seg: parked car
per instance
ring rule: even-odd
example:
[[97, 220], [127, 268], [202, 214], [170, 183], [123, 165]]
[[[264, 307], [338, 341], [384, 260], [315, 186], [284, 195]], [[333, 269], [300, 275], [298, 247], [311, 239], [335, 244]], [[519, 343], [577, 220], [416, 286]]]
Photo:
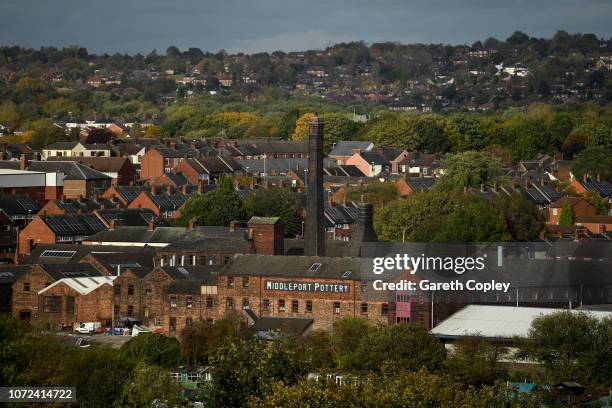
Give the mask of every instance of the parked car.
[[81, 323], [75, 330], [76, 333], [83, 334], [93, 334], [102, 330], [101, 323], [99, 322], [84, 322], [86, 323]]

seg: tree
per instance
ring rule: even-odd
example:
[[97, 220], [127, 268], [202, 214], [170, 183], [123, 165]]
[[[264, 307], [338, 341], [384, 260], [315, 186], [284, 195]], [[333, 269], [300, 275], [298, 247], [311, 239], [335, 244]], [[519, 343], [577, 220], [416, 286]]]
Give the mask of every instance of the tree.
[[323, 118], [325, 122], [325, 129], [324, 146], [326, 153], [332, 150], [335, 144], [341, 141], [354, 139], [359, 129], [359, 125], [344, 115], [340, 114], [324, 114]]
[[585, 312], [564, 311], [536, 318], [532, 323], [527, 339], [520, 343], [520, 351], [519, 356], [528, 357], [542, 364], [546, 371], [549, 381], [574, 381], [609, 385], [612, 380], [612, 352], [610, 346], [610, 335], [612, 331], [612, 319], [608, 318], [601, 320]]
[[439, 219], [444, 216], [453, 212], [456, 206], [456, 201], [452, 195], [446, 192], [436, 191], [428, 191], [410, 195], [406, 200], [395, 201], [389, 202], [386, 206], [375, 211], [374, 218], [374, 226], [379, 239], [389, 241], [428, 241], [433, 239], [440, 226]]
[[54, 125], [51, 121], [44, 119], [32, 123], [31, 130], [33, 130], [32, 143], [32, 147], [40, 149], [50, 144], [60, 141], [70, 141], [70, 137], [59, 127]]
[[417, 371], [423, 369], [434, 371], [442, 368], [446, 355], [444, 345], [436, 338], [429, 334], [427, 329], [421, 325], [409, 324], [397, 324], [383, 327], [371, 332], [363, 341], [359, 342], [356, 351], [356, 358], [353, 363], [353, 369], [370, 371], [389, 370], [389, 372], [404, 370], [409, 371]]
[[100, 143], [104, 144], [109, 142], [114, 136], [113, 132], [108, 129], [104, 128], [93, 128], [88, 134], [84, 142], [87, 143]]
[[243, 322], [241, 316], [237, 314], [228, 314], [220, 319], [216, 319], [213, 323], [200, 319], [195, 321], [190, 325], [185, 326], [181, 332], [181, 353], [182, 359], [190, 364], [208, 364], [208, 359], [210, 355], [229, 342], [236, 340], [243, 336], [244, 332]]
[[367, 320], [360, 318], [343, 318], [336, 323], [332, 332], [330, 340], [330, 344], [334, 360], [339, 367], [348, 368], [356, 367], [359, 357], [356, 352], [357, 345], [361, 342], [369, 335], [373, 328]]
[[362, 195], [365, 202], [372, 203], [375, 208], [383, 207], [388, 203], [399, 198], [399, 193], [394, 183], [375, 181], [360, 187], [350, 187], [347, 193], [347, 198], [360, 203]]
[[510, 235], [507, 230], [505, 221], [502, 215], [495, 211], [492, 206], [482, 199], [458, 207], [455, 212], [446, 217], [442, 223], [442, 227], [433, 240], [437, 242], [453, 243], [480, 242], [501, 242], [510, 240]]
[[276, 132], [274, 136], [284, 140], [286, 140], [290, 138], [294, 132], [294, 128], [296, 123], [300, 116], [299, 109], [292, 109], [282, 115], [278, 122]]
[[601, 196], [596, 192], [588, 192], [585, 194], [585, 198], [596, 210], [596, 215], [608, 215], [609, 210], [610, 206], [607, 199]]
[[503, 371], [499, 365], [498, 360], [502, 353], [502, 349], [498, 344], [486, 341], [478, 337], [465, 337], [454, 344], [453, 352], [449, 355], [446, 364], [451, 374], [457, 377], [461, 383], [477, 386], [488, 385], [493, 385], [495, 381], [503, 377]]
[[580, 178], [585, 174], [592, 177], [599, 175], [608, 180], [612, 180], [612, 149], [601, 146], [589, 147], [577, 155], [572, 166], [572, 172], [576, 178]]
[[439, 189], [448, 191], [455, 190], [461, 191], [466, 187], [474, 187], [479, 188], [482, 183], [486, 186], [491, 186], [496, 182], [500, 182], [501, 163], [500, 159], [488, 153], [472, 151], [467, 151], [454, 154], [448, 154], [443, 161], [442, 166], [445, 170], [443, 175], [439, 179], [437, 186]]
[[514, 241], [533, 241], [538, 239], [541, 230], [543, 226], [543, 219], [541, 211], [532, 203], [519, 194], [514, 194], [509, 197], [499, 196], [495, 203], [496, 210], [504, 217], [507, 229]]
[[7, 125], [14, 129], [19, 125], [20, 120], [20, 116], [18, 112], [17, 107], [13, 102], [9, 101], [4, 101], [0, 106], [0, 124]]
[[296, 198], [295, 194], [292, 190], [283, 188], [271, 188], [267, 189], [260, 189], [244, 201], [248, 212], [254, 216], [273, 217], [280, 217], [284, 224], [285, 232], [286, 236], [294, 236], [300, 233], [301, 229], [301, 218], [299, 217]]
[[308, 112], [303, 114], [296, 120], [295, 124], [291, 138], [293, 140], [308, 140], [309, 136], [309, 130], [310, 126], [309, 123], [312, 119], [316, 117], [316, 115]]
[[410, 122], [406, 117], [395, 114], [385, 114], [368, 123], [366, 127], [360, 135], [360, 139], [374, 142], [376, 144], [390, 146], [400, 149], [404, 149], [410, 151], [419, 149], [422, 143], [421, 135], [415, 132]]
[[205, 225], [228, 226], [231, 221], [248, 219], [249, 215], [242, 200], [234, 190], [228, 191], [220, 187], [220, 188], [204, 194], [193, 197], [185, 204], [181, 217], [177, 221], [177, 225], [186, 225], [188, 221], [195, 218], [200, 225]]
[[154, 402], [163, 402], [168, 407], [181, 406], [184, 401], [180, 394], [180, 386], [171, 376], [169, 372], [155, 365], [151, 365], [144, 363], [140, 363], [135, 369], [131, 379], [124, 387], [114, 406], [122, 408], [134, 408], [155, 406]]
[[574, 223], [574, 214], [573, 209], [570, 203], [564, 203], [560, 214], [558, 223], [562, 226], [572, 226]]
[[137, 336], [132, 338], [121, 347], [121, 354], [128, 358], [142, 361], [148, 364], [154, 364], [163, 367], [171, 368], [177, 365], [180, 360], [180, 344], [175, 338], [156, 333], [142, 333]]

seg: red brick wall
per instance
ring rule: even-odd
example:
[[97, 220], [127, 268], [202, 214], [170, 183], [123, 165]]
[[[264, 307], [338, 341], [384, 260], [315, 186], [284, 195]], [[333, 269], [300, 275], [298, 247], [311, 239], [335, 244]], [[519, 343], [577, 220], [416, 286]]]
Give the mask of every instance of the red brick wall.
[[156, 216], [161, 216], [159, 209], [155, 204], [148, 196], [145, 192], [141, 192], [127, 207], [133, 209], [144, 208], [149, 209], [153, 211]]
[[[19, 317], [22, 312], [29, 312], [32, 319], [38, 318], [38, 292], [50, 284], [54, 282], [53, 278], [49, 275], [37, 265], [33, 265], [28, 272], [15, 281], [12, 286], [12, 311], [15, 316]], [[29, 284], [29, 290], [26, 290], [26, 284]]]
[[161, 176], [164, 172], [164, 158], [157, 150], [151, 149], [145, 153], [141, 160], [141, 169], [140, 176], [141, 180], [149, 180]]
[[[296, 279], [290, 279], [254, 276], [249, 276], [249, 288], [243, 288], [243, 276], [234, 276], [234, 288], [228, 288], [228, 276], [219, 276], [218, 293], [219, 304], [218, 317], [222, 317], [227, 311], [227, 299], [232, 298], [234, 302], [234, 309], [238, 310], [242, 309], [244, 298], [249, 299], [249, 307], [259, 316], [314, 318], [313, 330], [320, 329], [329, 330], [337, 320], [346, 317], [362, 317], [376, 323], [388, 324], [390, 317], [381, 315], [381, 307], [384, 301], [362, 300], [359, 281], [324, 279], [311, 280], [302, 278]], [[350, 288], [349, 292], [345, 294], [337, 293], [326, 293], [269, 291], [265, 290], [265, 281], [270, 279], [277, 281], [288, 281], [337, 283], [348, 284]], [[368, 314], [361, 314], [361, 303], [368, 303]], [[285, 312], [279, 311], [279, 300], [285, 300]], [[312, 312], [306, 312], [306, 304], [307, 300], [312, 301]], [[298, 313], [292, 311], [292, 301], [298, 301]], [[269, 310], [265, 312], [263, 304], [265, 299], [269, 299]], [[335, 302], [340, 302], [340, 312], [335, 314], [334, 307]]]
[[174, 169], [176, 173], [180, 172], [188, 179], [190, 183], [198, 185], [199, 181], [199, 173], [193, 169], [193, 167], [185, 160], [181, 160]]
[[248, 224], [249, 236], [252, 237], [255, 247], [255, 253], [267, 255], [284, 255], [284, 229], [281, 220], [274, 224]]
[[51, 230], [40, 218], [36, 217], [19, 233], [19, 255], [28, 254], [28, 241], [33, 240], [34, 245], [39, 244], [52, 244], [56, 243], [56, 238], [54, 234]]
[[[77, 292], [65, 284], [58, 284], [39, 295], [39, 319], [56, 327], [72, 327], [75, 323], [94, 322], [101, 322], [103, 326], [110, 324], [112, 317], [113, 297], [112, 299], [113, 287], [110, 285], [104, 285], [86, 295], [82, 295]], [[44, 298], [48, 296], [57, 296], [61, 297], [61, 309], [59, 313], [44, 312]], [[66, 306], [68, 297], [74, 297], [74, 313], [68, 313]]]

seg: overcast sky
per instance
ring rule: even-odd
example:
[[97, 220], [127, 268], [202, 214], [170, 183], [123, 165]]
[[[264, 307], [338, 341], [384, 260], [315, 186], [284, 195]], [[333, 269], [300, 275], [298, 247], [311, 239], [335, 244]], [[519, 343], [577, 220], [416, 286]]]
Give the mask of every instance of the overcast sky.
[[367, 42], [386, 41], [467, 44], [493, 36], [503, 40], [517, 29], [538, 37], [551, 37], [559, 28], [571, 32], [591, 32], [608, 39], [612, 33], [612, 0], [299, 0], [0, 0], [0, 45], [16, 45], [32, 47], [80, 45], [95, 53], [136, 52], [147, 53], [154, 49], [163, 52], [170, 44], [181, 48], [198, 47], [205, 51], [227, 50], [231, 52], [286, 51], [318, 48], [344, 41], [363, 40]]

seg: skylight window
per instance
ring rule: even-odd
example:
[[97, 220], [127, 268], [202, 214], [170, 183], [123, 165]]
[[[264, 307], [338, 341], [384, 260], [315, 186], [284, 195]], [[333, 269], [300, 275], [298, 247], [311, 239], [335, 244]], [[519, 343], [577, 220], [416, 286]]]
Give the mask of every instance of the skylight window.
[[321, 263], [313, 263], [308, 270], [308, 272], [315, 272], [319, 270], [322, 265]]
[[70, 258], [76, 254], [76, 251], [62, 251], [50, 250], [46, 250], [39, 256], [42, 257], [47, 257], [66, 258]]

